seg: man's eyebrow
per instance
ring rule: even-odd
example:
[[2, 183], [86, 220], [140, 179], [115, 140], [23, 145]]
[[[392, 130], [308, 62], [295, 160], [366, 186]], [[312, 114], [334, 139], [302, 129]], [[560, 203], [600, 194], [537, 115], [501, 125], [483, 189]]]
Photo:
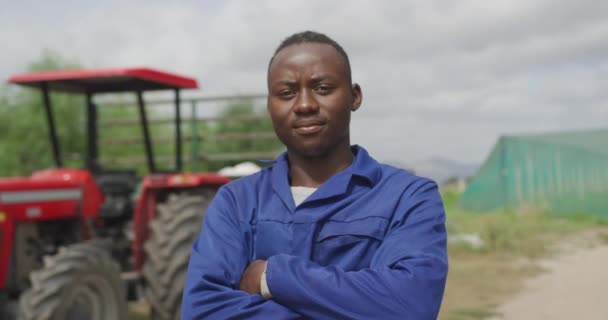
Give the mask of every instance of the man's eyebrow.
[[311, 83], [316, 83], [321, 82], [325, 80], [333, 80], [336, 78], [329, 74], [319, 74], [321, 75], [316, 75], [312, 77], [309, 81]]
[[[329, 74], [320, 74], [314, 76], [308, 80], [308, 83], [317, 83], [321, 82], [325, 80], [334, 80], [337, 78]], [[294, 80], [290, 80], [285, 79], [281, 80], [277, 80], [272, 82], [271, 83], [272, 86], [283, 85], [290, 86], [294, 86], [298, 81]]]
[[284, 85], [291, 86], [295, 84], [297, 82], [294, 80], [279, 80], [272, 82], [271, 85]]

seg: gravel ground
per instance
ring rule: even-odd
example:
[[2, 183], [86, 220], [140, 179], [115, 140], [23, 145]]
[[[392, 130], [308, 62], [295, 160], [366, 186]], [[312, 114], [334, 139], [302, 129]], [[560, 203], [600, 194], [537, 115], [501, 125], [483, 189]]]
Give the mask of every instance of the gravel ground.
[[542, 263], [542, 266], [548, 270], [539, 276], [529, 280], [526, 284], [523, 292], [498, 308], [499, 315], [491, 320], [536, 320], [541, 319], [564, 320], [578, 319], [583, 320], [608, 320], [608, 245], [589, 248], [581, 248], [569, 253], [559, 255]]

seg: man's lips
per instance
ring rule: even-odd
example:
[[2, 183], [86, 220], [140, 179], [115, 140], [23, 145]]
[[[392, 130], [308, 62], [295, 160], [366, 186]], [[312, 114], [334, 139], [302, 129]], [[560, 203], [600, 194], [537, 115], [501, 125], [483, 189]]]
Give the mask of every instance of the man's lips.
[[293, 126], [296, 132], [297, 133], [303, 135], [309, 135], [317, 133], [321, 131], [326, 123], [323, 119], [303, 119], [295, 122]]

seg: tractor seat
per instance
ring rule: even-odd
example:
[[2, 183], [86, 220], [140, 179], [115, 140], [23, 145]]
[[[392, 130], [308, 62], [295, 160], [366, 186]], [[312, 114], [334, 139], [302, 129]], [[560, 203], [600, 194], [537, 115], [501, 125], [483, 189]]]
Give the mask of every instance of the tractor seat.
[[137, 176], [135, 170], [114, 170], [112, 171], [104, 171], [96, 175], [96, 181], [103, 194], [115, 196], [130, 196], [135, 191], [137, 184]]
[[102, 192], [106, 197], [100, 209], [99, 216], [106, 219], [128, 219], [132, 214], [133, 205], [131, 199], [131, 197], [137, 186], [137, 176], [135, 170], [114, 170], [112, 171], [102, 171], [96, 175], [96, 181]]

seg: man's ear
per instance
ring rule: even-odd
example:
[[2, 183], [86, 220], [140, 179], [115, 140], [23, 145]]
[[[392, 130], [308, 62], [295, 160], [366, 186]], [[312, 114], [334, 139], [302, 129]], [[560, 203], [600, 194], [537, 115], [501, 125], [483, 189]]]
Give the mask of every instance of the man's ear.
[[362, 103], [362, 92], [361, 88], [358, 83], [353, 83], [352, 87], [353, 103], [352, 108], [351, 106], [351, 111], [355, 111], [358, 110]]

